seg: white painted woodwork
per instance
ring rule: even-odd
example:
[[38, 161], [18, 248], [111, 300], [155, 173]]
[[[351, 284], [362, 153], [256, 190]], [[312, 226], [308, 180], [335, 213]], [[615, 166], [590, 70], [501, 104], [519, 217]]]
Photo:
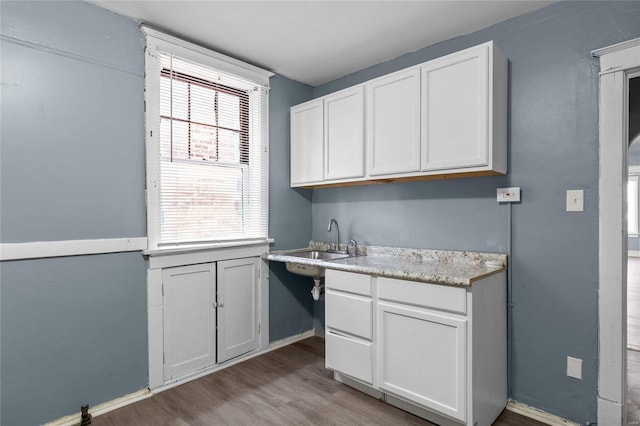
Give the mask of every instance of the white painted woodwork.
[[599, 201], [599, 347], [598, 388], [598, 424], [622, 424], [626, 413], [626, 259], [627, 253], [625, 193], [624, 187], [627, 176], [628, 134], [627, 124], [628, 116], [628, 78], [640, 69], [640, 37], [592, 52], [600, 61], [599, 151], [600, 155]]
[[378, 280], [378, 295], [379, 299], [411, 304], [424, 307], [461, 313], [466, 313], [466, 290], [465, 288], [434, 284], [426, 285], [424, 283], [380, 277]]
[[373, 306], [371, 297], [364, 297], [327, 290], [325, 294], [325, 304], [326, 308], [325, 317], [325, 326], [331, 329], [357, 336], [361, 338], [371, 340], [373, 336], [372, 332], [373, 328]]
[[488, 122], [489, 118], [488, 69], [488, 54], [487, 47], [479, 49], [466, 50], [462, 52], [429, 62], [422, 67], [423, 133], [424, 144], [422, 158], [422, 169], [427, 170], [484, 166], [488, 165]]
[[341, 271], [330, 269], [325, 270], [325, 288], [367, 296], [372, 296], [372, 278], [368, 275]]
[[[507, 173], [507, 137], [508, 61], [492, 41], [414, 66], [317, 99], [310, 102], [324, 102], [324, 172], [320, 180], [303, 182], [304, 178], [292, 178], [307, 172], [311, 166], [304, 166], [304, 160], [291, 156], [292, 186], [308, 186], [313, 187], [369, 181], [409, 180], [455, 174], [478, 175], [503, 174]], [[292, 127], [292, 146], [298, 143], [294, 134], [303, 132]], [[366, 144], [363, 144], [364, 128], [366, 128]], [[319, 159], [312, 167], [319, 167]], [[366, 97], [366, 115], [363, 103]], [[313, 178], [320, 176], [316, 171]]]
[[378, 176], [388, 174], [415, 172], [420, 171], [420, 152], [421, 148], [420, 133], [420, 69], [415, 67], [370, 81], [366, 85], [367, 119], [367, 140], [368, 176]]
[[[386, 402], [439, 424], [489, 425], [500, 415], [507, 401], [506, 272], [490, 275], [464, 288], [378, 277], [369, 280], [371, 300], [374, 307], [372, 336], [370, 340], [363, 337], [358, 328], [369, 321], [369, 312], [358, 305], [370, 298], [350, 291], [349, 284], [367, 275], [327, 270], [326, 282], [327, 296], [325, 300], [327, 337], [326, 342], [327, 367], [336, 371], [336, 379], [351, 385], [350, 378], [365, 383], [359, 362], [364, 361], [368, 367], [368, 359], [363, 346], [370, 344], [373, 349], [373, 381], [368, 383], [369, 394], [382, 391]], [[362, 383], [355, 388], [362, 390]]]
[[433, 409], [464, 422], [466, 414], [466, 349], [466, 319], [423, 309], [413, 308], [381, 301], [378, 305], [378, 385], [380, 389]]
[[372, 293], [372, 278], [368, 275], [327, 269], [325, 277], [325, 324], [326, 328], [325, 341], [326, 367], [345, 375], [370, 385], [374, 384], [373, 344], [374, 336], [374, 311]]
[[215, 345], [216, 315], [213, 306], [215, 302], [216, 273], [214, 264], [205, 264], [163, 269], [164, 341], [164, 381], [173, 379], [215, 363]]
[[337, 334], [329, 329], [325, 336], [326, 352], [325, 356], [326, 368], [340, 372], [366, 383], [373, 384], [373, 354], [372, 343], [367, 341], [361, 341]]
[[364, 86], [360, 85], [324, 97], [324, 104], [325, 172], [324, 176], [325, 180], [360, 178], [364, 177]]
[[290, 125], [291, 131], [290, 138], [290, 180], [291, 186], [323, 181], [324, 157], [324, 103], [322, 99], [318, 99], [290, 108]]
[[42, 241], [18, 243], [0, 243], [0, 261], [44, 258], [111, 253], [138, 251], [147, 249], [147, 237], [137, 237], [135, 238], [122, 238], [100, 239], [46, 241]]
[[248, 352], [255, 350], [259, 347], [259, 334], [258, 330], [259, 322], [258, 297], [259, 289], [259, 258], [229, 260], [217, 262], [217, 319], [218, 323], [217, 344], [217, 362], [221, 363]]

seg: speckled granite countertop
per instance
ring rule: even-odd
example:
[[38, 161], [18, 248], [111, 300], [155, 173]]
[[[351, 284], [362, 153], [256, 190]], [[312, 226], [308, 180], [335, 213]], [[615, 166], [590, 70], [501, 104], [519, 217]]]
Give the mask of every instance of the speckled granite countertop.
[[[507, 256], [503, 254], [419, 249], [399, 248], [375, 246], [359, 246], [359, 252], [367, 255], [331, 260], [316, 260], [290, 256], [286, 255], [295, 251], [308, 250], [329, 250], [329, 244], [311, 241], [309, 247], [300, 249], [271, 252], [264, 257], [268, 260], [273, 261], [288, 262], [321, 266], [325, 268], [414, 281], [456, 286], [471, 286], [474, 282], [486, 277], [500, 272], [506, 269]], [[498, 266], [489, 266], [487, 262], [499, 262]]]

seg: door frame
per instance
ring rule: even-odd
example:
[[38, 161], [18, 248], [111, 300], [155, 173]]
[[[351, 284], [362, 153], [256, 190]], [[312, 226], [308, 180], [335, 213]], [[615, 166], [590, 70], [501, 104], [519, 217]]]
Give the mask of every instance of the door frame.
[[593, 51], [592, 55], [600, 59], [599, 149], [600, 160], [599, 189], [599, 352], [598, 383], [598, 424], [607, 425], [623, 424], [626, 417], [626, 312], [627, 226], [625, 218], [628, 145], [628, 79], [630, 74], [640, 68], [640, 37], [618, 44]]

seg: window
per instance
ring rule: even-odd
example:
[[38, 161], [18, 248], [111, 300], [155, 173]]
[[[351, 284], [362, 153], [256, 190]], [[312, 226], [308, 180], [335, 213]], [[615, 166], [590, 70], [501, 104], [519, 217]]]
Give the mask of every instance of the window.
[[638, 194], [639, 196], [638, 175], [630, 175], [628, 179], [628, 196], [627, 200], [628, 206], [628, 234], [638, 234], [638, 224], [639, 220], [638, 213]]
[[248, 240], [267, 240], [268, 180], [268, 78], [270, 73], [144, 27], [147, 38], [146, 71], [145, 79], [147, 127], [147, 185], [149, 248], [154, 249], [192, 244], [240, 242]]

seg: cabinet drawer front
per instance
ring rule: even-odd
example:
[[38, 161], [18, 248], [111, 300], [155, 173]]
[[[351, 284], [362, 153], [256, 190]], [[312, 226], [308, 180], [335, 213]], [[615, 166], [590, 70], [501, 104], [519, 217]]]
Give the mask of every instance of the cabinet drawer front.
[[385, 278], [382, 277], [378, 279], [378, 297], [382, 299], [426, 307], [466, 314], [466, 290], [463, 288], [401, 280]]
[[343, 291], [366, 296], [371, 296], [372, 292], [371, 277], [368, 275], [332, 270], [327, 269], [325, 275], [325, 285], [327, 289], [331, 289]]
[[342, 336], [333, 333], [329, 331], [325, 335], [326, 353], [326, 368], [342, 373], [369, 384], [373, 384], [373, 367], [372, 344], [368, 342], [361, 342]]
[[372, 322], [373, 316], [372, 299], [341, 293], [328, 290], [325, 295], [326, 327], [361, 337], [365, 339], [371, 340], [373, 326]]

